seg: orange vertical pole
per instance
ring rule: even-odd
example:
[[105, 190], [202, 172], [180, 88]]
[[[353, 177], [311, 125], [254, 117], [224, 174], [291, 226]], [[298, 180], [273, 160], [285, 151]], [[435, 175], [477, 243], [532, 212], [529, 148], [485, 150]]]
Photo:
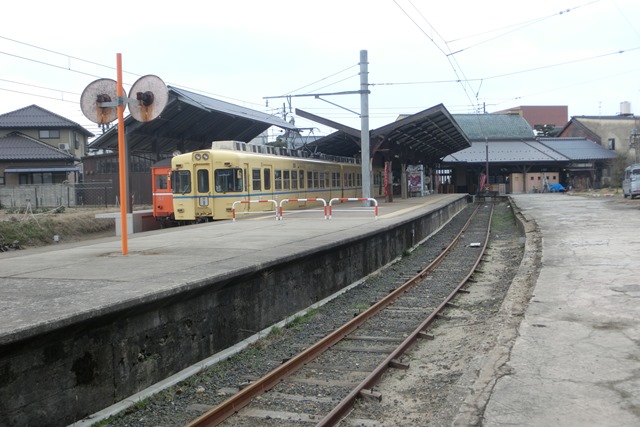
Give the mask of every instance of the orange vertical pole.
[[123, 94], [122, 79], [122, 56], [119, 52], [117, 55], [117, 90], [118, 104], [117, 108], [118, 124], [118, 147], [119, 169], [119, 187], [120, 199], [121, 229], [122, 255], [128, 255], [128, 237], [127, 214], [127, 208], [126, 177], [125, 140], [124, 117], [124, 104], [122, 101]]

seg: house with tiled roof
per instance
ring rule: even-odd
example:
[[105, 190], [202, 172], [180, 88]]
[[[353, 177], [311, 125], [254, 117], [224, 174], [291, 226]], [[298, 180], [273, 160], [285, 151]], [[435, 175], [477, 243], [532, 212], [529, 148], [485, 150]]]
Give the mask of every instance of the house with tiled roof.
[[585, 137], [625, 158], [629, 164], [636, 161], [640, 161], [640, 117], [630, 113], [611, 116], [573, 116], [570, 120], [564, 127], [559, 134], [560, 137]]
[[24, 185], [53, 184], [68, 182], [78, 182], [82, 168], [80, 158], [85, 155], [88, 139], [94, 135], [78, 124], [61, 116], [36, 105], [32, 105], [24, 108], [0, 115], [0, 188], [11, 188]]

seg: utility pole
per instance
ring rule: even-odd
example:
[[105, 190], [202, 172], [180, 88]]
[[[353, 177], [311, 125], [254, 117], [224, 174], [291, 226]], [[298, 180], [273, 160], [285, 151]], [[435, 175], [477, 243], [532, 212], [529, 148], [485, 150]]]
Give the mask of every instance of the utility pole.
[[485, 135], [485, 141], [486, 161], [485, 165], [486, 171], [485, 170], [486, 175], [485, 186], [487, 195], [489, 191], [489, 152], [488, 143], [488, 139]]
[[[362, 178], [362, 193], [363, 198], [371, 198], [371, 193], [370, 137], [369, 132], [369, 105], [368, 96], [369, 92], [368, 83], [368, 56], [366, 50], [360, 50], [360, 86], [361, 108], [360, 114], [361, 120], [361, 156]], [[370, 203], [366, 201], [366, 207]]]

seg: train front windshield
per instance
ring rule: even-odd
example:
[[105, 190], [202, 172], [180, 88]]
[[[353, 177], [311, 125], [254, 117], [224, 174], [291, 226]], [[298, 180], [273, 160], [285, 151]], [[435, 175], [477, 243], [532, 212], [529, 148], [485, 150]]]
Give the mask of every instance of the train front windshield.
[[172, 177], [171, 182], [173, 193], [182, 194], [189, 193], [191, 190], [191, 175], [190, 171], [186, 170], [180, 170], [178, 171], [172, 171]]

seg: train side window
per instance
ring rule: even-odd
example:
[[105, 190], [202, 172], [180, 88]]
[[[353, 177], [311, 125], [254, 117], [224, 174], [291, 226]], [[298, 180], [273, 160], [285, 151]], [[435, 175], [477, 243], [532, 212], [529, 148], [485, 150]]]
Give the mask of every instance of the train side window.
[[283, 173], [283, 189], [288, 190], [291, 188], [290, 179], [290, 171], [288, 170], [284, 170]]
[[208, 170], [204, 169], [199, 169], [197, 172], [197, 186], [198, 192], [202, 193], [206, 193], [209, 192], [209, 177]]
[[271, 190], [271, 170], [269, 169], [264, 169], [263, 171], [264, 185], [264, 189], [267, 190]]
[[319, 183], [319, 173], [317, 172], [313, 172], [313, 187], [316, 188], [320, 188]]
[[304, 189], [305, 188], [304, 183], [305, 175], [305, 171], [303, 170], [301, 170], [299, 176], [299, 187], [300, 189]]
[[307, 187], [308, 189], [312, 189], [313, 187], [313, 173], [310, 171], [308, 171], [307, 174]]
[[275, 170], [274, 173], [275, 186], [275, 190], [282, 190], [282, 170]]
[[261, 191], [261, 181], [260, 170], [259, 168], [256, 168], [252, 169], [252, 187], [253, 191]]
[[296, 170], [292, 170], [294, 171], [291, 171], [291, 189], [296, 190], [298, 189], [298, 173]]

